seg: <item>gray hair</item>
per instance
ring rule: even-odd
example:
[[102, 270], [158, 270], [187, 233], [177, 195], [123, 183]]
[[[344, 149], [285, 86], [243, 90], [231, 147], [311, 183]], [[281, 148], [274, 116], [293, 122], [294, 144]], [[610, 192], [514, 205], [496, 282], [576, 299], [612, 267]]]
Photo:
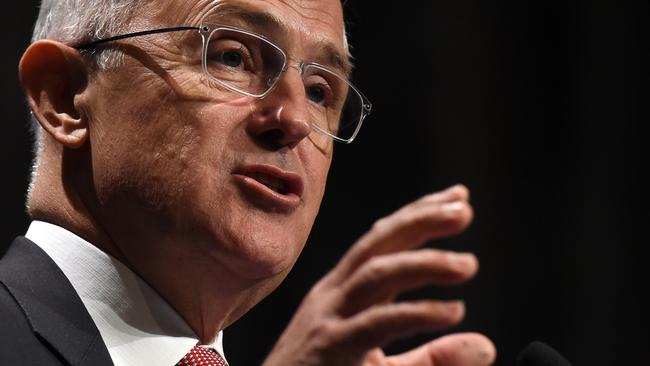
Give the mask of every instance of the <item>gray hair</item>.
[[[32, 42], [44, 39], [55, 40], [67, 44], [77, 44], [114, 35], [126, 30], [136, 9], [142, 4], [145, 0], [42, 0], [39, 13], [32, 36]], [[28, 201], [32, 191], [36, 176], [43, 139], [43, 132], [40, 125], [32, 114], [31, 119], [31, 128], [34, 140], [33, 147], [34, 159], [32, 169], [32, 179], [27, 193]], [[104, 69], [120, 61], [123, 54], [109, 49], [101, 49], [90, 54], [99, 69]]]
[[[38, 18], [36, 22], [32, 38], [32, 42], [43, 39], [52, 39], [68, 44], [74, 44], [99, 39], [117, 34], [126, 29], [134, 12], [143, 1], [139, 0], [42, 0]], [[120, 53], [105, 51], [100, 53], [96, 59], [97, 63], [100, 67], [107, 66], [111, 58]]]

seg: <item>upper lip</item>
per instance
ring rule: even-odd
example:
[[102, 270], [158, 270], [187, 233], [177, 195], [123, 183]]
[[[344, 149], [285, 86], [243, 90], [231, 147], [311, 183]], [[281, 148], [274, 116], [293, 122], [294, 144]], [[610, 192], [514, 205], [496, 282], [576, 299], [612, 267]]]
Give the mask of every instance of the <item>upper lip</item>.
[[233, 174], [238, 174], [247, 176], [259, 181], [268, 186], [268, 183], [276, 183], [282, 187], [276, 187], [277, 188], [281, 188], [278, 193], [285, 195], [293, 194], [299, 197], [302, 197], [304, 189], [304, 185], [303, 180], [300, 175], [294, 172], [284, 170], [274, 165], [260, 164], [254, 164], [252, 165], [247, 165], [235, 170]]

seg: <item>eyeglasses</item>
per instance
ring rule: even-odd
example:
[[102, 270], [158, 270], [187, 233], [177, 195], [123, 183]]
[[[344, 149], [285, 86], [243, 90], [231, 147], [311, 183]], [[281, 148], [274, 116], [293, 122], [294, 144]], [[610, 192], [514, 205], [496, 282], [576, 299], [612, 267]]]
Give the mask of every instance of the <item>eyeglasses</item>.
[[262, 35], [234, 27], [221, 25], [213, 26], [204, 25], [200, 27], [186, 26], [150, 30], [119, 35], [75, 46], [79, 50], [91, 49], [102, 44], [128, 38], [170, 32], [195, 30], [202, 36], [202, 67], [209, 80], [226, 89], [253, 98], [264, 98], [272, 91], [288, 67], [294, 67], [299, 71], [303, 82], [306, 102], [312, 128], [334, 140], [345, 143], [352, 143], [359, 131], [363, 121], [371, 112], [372, 106], [369, 100], [344, 76], [320, 64], [312, 62], [302, 62], [296, 66], [289, 66], [286, 52]]

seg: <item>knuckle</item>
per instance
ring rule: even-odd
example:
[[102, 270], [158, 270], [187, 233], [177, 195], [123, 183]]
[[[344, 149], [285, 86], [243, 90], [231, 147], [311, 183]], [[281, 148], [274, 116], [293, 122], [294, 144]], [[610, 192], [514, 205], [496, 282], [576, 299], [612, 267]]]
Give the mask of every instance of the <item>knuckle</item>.
[[379, 233], [377, 234], [387, 231], [389, 224], [389, 217], [384, 217], [374, 222], [370, 230], [372, 232]]
[[330, 314], [344, 302], [345, 295], [341, 286], [332, 286], [321, 281], [312, 287], [304, 298], [301, 306], [316, 310], [323, 314]]
[[443, 197], [444, 199], [444, 192], [435, 192], [426, 195], [422, 197], [422, 198], [417, 201], [420, 203], [425, 203], [429, 204], [430, 203], [434, 203], [440, 201]]
[[311, 340], [317, 349], [330, 349], [342, 340], [339, 334], [339, 326], [337, 321], [332, 319], [326, 319], [328, 320], [321, 321], [316, 325], [310, 329], [306, 336]]
[[412, 214], [411, 210], [407, 209], [402, 209], [394, 213], [389, 216], [384, 217], [374, 222], [370, 230], [373, 235], [383, 236], [390, 232], [403, 227], [408, 224], [409, 218]]
[[350, 330], [350, 334], [353, 336], [351, 341], [355, 347], [362, 348], [366, 348], [375, 347], [381, 345], [382, 341], [385, 337], [385, 330], [373, 322], [366, 322], [362, 323], [356, 323]]
[[447, 251], [439, 249], [431, 248], [423, 248], [425, 249], [421, 249], [417, 252], [419, 252], [418, 258], [419, 258], [423, 261], [429, 263], [437, 263], [439, 262], [441, 258], [443, 258], [446, 252]]
[[418, 309], [416, 316], [422, 324], [433, 327], [439, 327], [441, 324], [450, 325], [459, 323], [465, 315], [464, 306], [458, 303], [447, 303], [435, 301], [431, 301]]
[[440, 211], [433, 205], [430, 209], [425, 208], [417, 209], [407, 211], [400, 215], [400, 225], [405, 226], [412, 227], [416, 229], [420, 229], [428, 226], [433, 219], [438, 216], [437, 212]]
[[373, 257], [366, 263], [363, 269], [363, 282], [370, 283], [377, 283], [381, 282], [389, 274], [389, 270], [386, 265], [385, 261], [381, 258]]
[[305, 300], [309, 300], [313, 298], [321, 298], [328, 290], [328, 285], [324, 280], [320, 280], [322, 281], [317, 282], [309, 291], [305, 297]]
[[456, 254], [452, 252], [445, 252], [445, 253], [441, 255], [439, 259], [442, 266], [446, 268], [454, 268], [456, 263]]
[[332, 339], [335, 339], [336, 337], [338, 326], [338, 321], [331, 318], [321, 322], [316, 326], [312, 329], [311, 336], [322, 341], [324, 344], [328, 344], [332, 342]]

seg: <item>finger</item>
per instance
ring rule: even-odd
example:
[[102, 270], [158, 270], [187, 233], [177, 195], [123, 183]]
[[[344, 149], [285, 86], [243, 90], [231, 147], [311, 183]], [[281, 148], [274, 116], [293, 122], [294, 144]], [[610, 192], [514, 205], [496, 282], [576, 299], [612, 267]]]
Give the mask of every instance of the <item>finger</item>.
[[470, 197], [470, 193], [468, 188], [461, 184], [457, 184], [446, 189], [442, 191], [432, 193], [424, 196], [420, 199], [414, 202], [415, 204], [422, 203], [444, 202], [465, 201], [469, 201]]
[[483, 335], [475, 333], [460, 333], [442, 337], [404, 354], [388, 357], [387, 365], [404, 366], [483, 366], [490, 365], [495, 361], [496, 355], [496, 350], [492, 342]]
[[391, 301], [400, 293], [427, 285], [451, 285], [463, 283], [475, 275], [478, 269], [478, 262], [474, 254], [464, 253], [457, 253], [432, 249], [424, 249], [415, 251], [409, 251], [375, 257], [371, 259], [360, 267], [345, 284], [343, 289], [344, 303], [341, 309], [343, 316], [350, 316], [374, 304]]
[[[386, 359], [387, 359], [385, 354], [381, 348], [374, 348], [367, 353], [364, 358], [362, 365], [365, 366], [386, 366]], [[393, 366], [392, 363], [388, 365]]]
[[359, 350], [365, 350], [376, 347], [380, 347], [394, 340], [408, 337], [426, 331], [438, 331], [457, 324], [461, 321], [465, 313], [464, 304], [460, 301], [421, 301], [417, 302], [392, 303], [374, 306], [340, 323], [337, 338]]
[[466, 228], [471, 221], [473, 214], [471, 207], [466, 200], [442, 201], [433, 199], [429, 197], [425, 197], [376, 222], [368, 233], [363, 236], [350, 250], [344, 257], [336, 269], [344, 279], [370, 257], [414, 248], [431, 239], [446, 237], [460, 232]]

